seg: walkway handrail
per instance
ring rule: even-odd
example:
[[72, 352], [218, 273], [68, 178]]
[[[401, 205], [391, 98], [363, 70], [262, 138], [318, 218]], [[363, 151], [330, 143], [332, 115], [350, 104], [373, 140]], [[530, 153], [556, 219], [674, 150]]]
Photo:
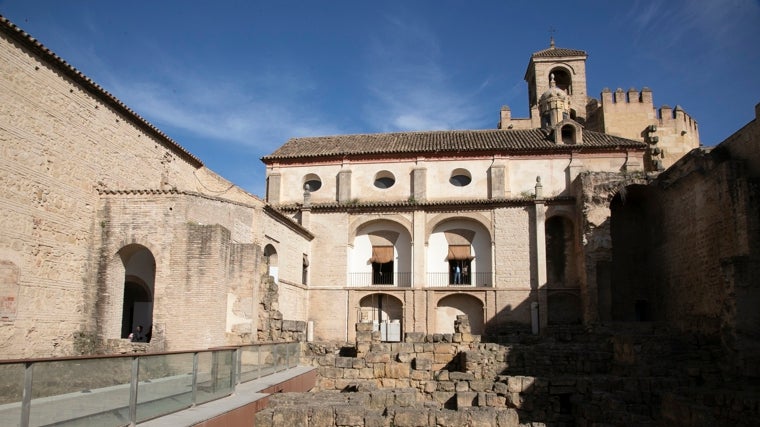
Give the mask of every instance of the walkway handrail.
[[180, 352], [138, 353], [119, 355], [87, 356], [9, 360], [0, 360], [0, 425], [19, 425], [23, 427], [71, 422], [84, 425], [115, 426], [134, 425], [139, 422], [162, 416], [231, 395], [238, 384], [297, 366], [300, 358], [300, 342], [263, 343]]

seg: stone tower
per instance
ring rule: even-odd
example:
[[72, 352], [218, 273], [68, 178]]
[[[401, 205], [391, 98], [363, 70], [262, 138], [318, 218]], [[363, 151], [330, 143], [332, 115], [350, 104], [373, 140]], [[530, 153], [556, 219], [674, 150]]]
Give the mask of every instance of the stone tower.
[[549, 48], [533, 53], [524, 77], [528, 84], [530, 116], [534, 127], [540, 127], [541, 119], [539, 108], [540, 96], [548, 91], [553, 87], [563, 90], [569, 97], [569, 118], [576, 120], [581, 124], [585, 122], [586, 115], [587, 93], [585, 63], [587, 56], [586, 51], [556, 47], [552, 37]]

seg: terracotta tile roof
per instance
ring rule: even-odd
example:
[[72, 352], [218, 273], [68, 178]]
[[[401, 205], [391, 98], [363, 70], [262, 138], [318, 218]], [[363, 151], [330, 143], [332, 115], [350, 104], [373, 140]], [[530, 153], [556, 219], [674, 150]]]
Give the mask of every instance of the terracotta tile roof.
[[485, 153], [492, 152], [509, 153], [587, 151], [596, 149], [605, 150], [622, 148], [643, 150], [647, 145], [641, 142], [586, 130], [583, 131], [583, 143], [576, 145], [556, 145], [541, 129], [519, 130], [496, 130], [465, 130], [385, 133], [293, 138], [269, 155], [262, 158], [264, 162], [289, 159], [299, 159], [342, 156], [439, 154], [464, 152], [473, 153], [478, 152]]
[[531, 57], [534, 58], [552, 58], [572, 56], [587, 56], [587, 53], [585, 51], [572, 49], [553, 47], [551, 47], [546, 49], [533, 53]]
[[75, 68], [5, 17], [0, 14], [0, 31], [6, 34], [39, 56], [42, 61], [46, 62], [70, 78], [88, 92], [102, 101], [143, 129], [149, 134], [153, 135], [164, 142], [181, 156], [198, 167], [203, 166], [203, 162], [192, 154], [162, 131], [136, 113], [122, 102], [88, 77]]

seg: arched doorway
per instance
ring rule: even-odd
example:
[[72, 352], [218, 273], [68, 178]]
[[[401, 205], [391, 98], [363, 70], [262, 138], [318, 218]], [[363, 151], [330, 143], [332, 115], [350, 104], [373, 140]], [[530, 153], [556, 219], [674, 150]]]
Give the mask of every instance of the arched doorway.
[[121, 332], [121, 338], [128, 338], [129, 335], [138, 325], [142, 327], [149, 341], [151, 336], [153, 321], [152, 317], [153, 313], [154, 288], [156, 264], [152, 253], [142, 245], [127, 245], [118, 252], [124, 266], [125, 276], [124, 281]]
[[268, 267], [268, 275], [272, 277], [276, 283], [278, 280], [278, 255], [276, 250], [273, 245], [267, 244], [264, 249], [264, 255], [267, 267]]
[[403, 305], [402, 301], [391, 295], [380, 293], [375, 293], [366, 296], [360, 300], [359, 317], [359, 321], [363, 323], [373, 323], [375, 330], [379, 330], [383, 341], [401, 341], [403, 310]]
[[[611, 219], [610, 233], [612, 244], [611, 284], [610, 297], [610, 316], [613, 321], [657, 321], [661, 315], [658, 304], [662, 299], [655, 284], [657, 279], [657, 263], [651, 257], [651, 248], [657, 244], [658, 225], [657, 204], [652, 189], [643, 185], [631, 185], [620, 190], [610, 203]], [[600, 302], [600, 310], [605, 308]]]
[[483, 334], [484, 328], [484, 321], [483, 304], [481, 300], [473, 296], [465, 294], [453, 294], [440, 299], [436, 308], [436, 333], [454, 333], [454, 325], [457, 315], [467, 315], [469, 319], [472, 334]]

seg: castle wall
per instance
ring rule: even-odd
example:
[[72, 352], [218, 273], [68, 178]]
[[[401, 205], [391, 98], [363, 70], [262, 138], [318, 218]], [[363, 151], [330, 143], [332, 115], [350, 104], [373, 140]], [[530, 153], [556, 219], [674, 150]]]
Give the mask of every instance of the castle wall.
[[[680, 158], [700, 144], [697, 122], [679, 106], [674, 109], [666, 105], [658, 109], [654, 108], [652, 91], [646, 87], [639, 91], [634, 88], [625, 91], [619, 88], [613, 93], [606, 87], [600, 95], [600, 103], [593, 99], [587, 106], [589, 119], [586, 126], [590, 129], [630, 139], [648, 142], [652, 148], [658, 147], [663, 153], [653, 155], [647, 161], [659, 160], [664, 168], [671, 166]], [[656, 126], [656, 131], [649, 131], [648, 126]], [[650, 165], [647, 170], [656, 170], [656, 166]], [[658, 140], [655, 144], [654, 137]]]

